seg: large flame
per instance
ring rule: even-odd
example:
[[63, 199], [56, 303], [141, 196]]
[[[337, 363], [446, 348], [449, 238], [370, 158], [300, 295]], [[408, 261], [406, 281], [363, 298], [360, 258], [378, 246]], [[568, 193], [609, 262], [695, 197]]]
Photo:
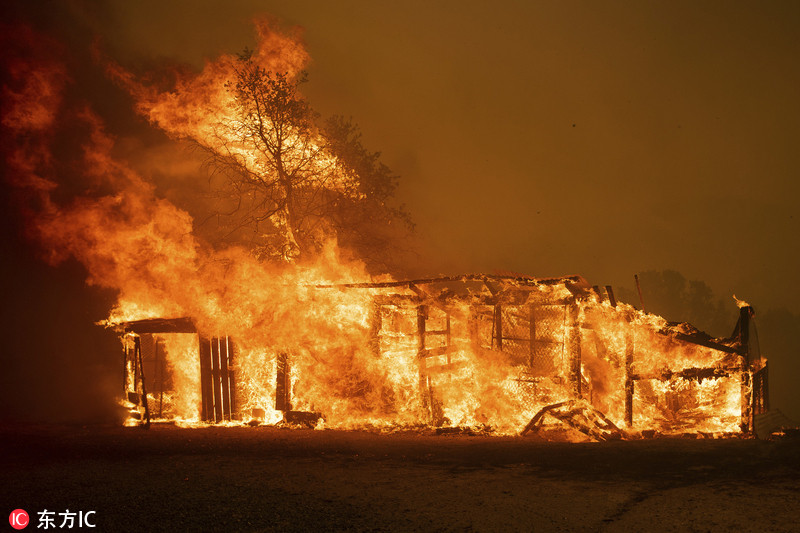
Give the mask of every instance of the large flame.
[[[585, 419], [597, 410], [616, 426], [672, 432], [737, 432], [742, 422], [743, 370], [739, 356], [723, 344], [687, 342], [687, 333], [671, 329], [664, 320], [624, 304], [613, 305], [573, 279], [550, 281], [468, 278], [393, 285], [389, 276], [373, 280], [358, 260], [344, 261], [332, 234], [319, 254], [291, 263], [262, 262], [241, 246], [214, 247], [195, 236], [193, 218], [181, 207], [158, 195], [151, 181], [114, 156], [115, 140], [87, 105], [66, 107], [61, 96], [67, 79], [65, 67], [45, 51], [41, 38], [26, 30], [14, 37], [30, 46], [7, 59], [13, 83], [4, 88], [3, 125], [15, 148], [7, 158], [12, 182], [36, 198], [29, 224], [54, 263], [73, 256], [86, 266], [90, 283], [118, 291], [118, 300], [107, 321], [110, 326], [143, 319], [188, 317], [203, 338], [229, 339], [235, 350], [229, 371], [235, 375], [235, 419], [276, 423], [290, 410], [320, 414], [325, 427], [389, 427], [427, 425], [491, 428], [499, 434], [517, 433], [538, 413], [550, 413], [562, 422], [582, 409]], [[106, 62], [107, 71], [132, 94], [138, 111], [174, 138], [189, 138], [214, 151], [232, 153], [251, 169], [263, 163], [249, 147], [218, 125], [235, 120], [233, 95], [226, 85], [235, 75], [235, 57], [226, 55], [207, 63], [200, 73], [179, 73], [169, 91], [148, 86], [114, 63]], [[148, 355], [129, 361], [129, 391], [138, 391], [136, 366], [149, 360], [151, 385], [147, 404], [158, 407], [162, 417], [189, 423], [201, 423], [203, 398], [197, 333], [167, 331], [148, 335]], [[309, 59], [296, 36], [275, 32], [266, 21], [256, 23], [260, 39], [252, 59], [264, 69], [296, 76]], [[65, 171], [52, 158], [53, 139], [65, 114], [86, 136], [77, 163], [83, 192], [65, 200], [56, 198]], [[340, 173], [329, 186], [347, 188], [348, 174]], [[281, 372], [286, 373], [288, 392], [278, 390]], [[279, 393], [291, 399], [290, 409], [275, 401]], [[135, 332], [123, 336], [128, 346], [136, 337]], [[335, 168], [335, 158], [323, 161]]]

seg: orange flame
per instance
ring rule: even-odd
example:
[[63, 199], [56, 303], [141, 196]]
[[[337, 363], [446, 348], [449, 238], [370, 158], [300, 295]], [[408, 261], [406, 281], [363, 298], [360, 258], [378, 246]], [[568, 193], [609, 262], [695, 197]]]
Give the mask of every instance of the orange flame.
[[[196, 237], [190, 213], [158, 195], [153, 183], [113, 156], [115, 142], [94, 113], [85, 107], [72, 112], [89, 132], [81, 162], [86, 193], [62, 204], [51, 197], [59, 178], [49, 151], [53, 126], [63, 109], [64, 67], [42, 55], [9, 69], [18, 86], [5, 89], [3, 126], [16, 139], [17, 149], [8, 158], [14, 181], [41, 196], [40, 211], [31, 223], [54, 263], [73, 256], [86, 265], [90, 283], [118, 290], [119, 298], [108, 319], [109, 326], [154, 317], [190, 317], [198, 332], [205, 337], [230, 337], [237, 347], [227, 370], [235, 377], [235, 417], [244, 423], [252, 416], [273, 424], [285, 416], [276, 401], [282, 371], [292, 410], [322, 414], [318, 427], [389, 427], [423, 425], [489, 427], [499, 434], [515, 434], [540, 413], [542, 424], [585, 424], [597, 411], [619, 428], [669, 432], [700, 431], [715, 433], [739, 431], [747, 389], [739, 354], [723, 341], [692, 342], [692, 332], [671, 328], [665, 320], [621, 303], [615, 307], [590, 292], [587, 284], [567, 278], [547, 282], [509, 277], [494, 281], [481, 278], [394, 284], [386, 275], [377, 283], [348, 288], [341, 285], [372, 281], [359, 261], [344, 261], [332, 237], [319, 255], [297, 263], [279, 265], [258, 261], [248, 250], [233, 245], [218, 250]], [[107, 71], [135, 97], [138, 110], [174, 138], [192, 138], [213, 150], [232, 149], [250, 165], [258, 165], [257, 156], [217, 127], [221, 118], [233, 121], [232, 95], [224, 85], [233, 77], [235, 57], [224, 55], [194, 75], [180, 75], [170, 92], [145, 86], [120, 67], [108, 62]], [[199, 424], [203, 407], [203, 377], [196, 334], [164, 331], [151, 338], [152, 354], [128, 359], [128, 393], [145, 388], [141, 376], [164, 364], [157, 385], [167, 398], [163, 417]], [[309, 59], [296, 36], [283, 35], [262, 20], [256, 24], [260, 38], [253, 60], [267, 69], [297, 75]], [[154, 354], [160, 349], [165, 356], [161, 364]], [[149, 405], [158, 401], [150, 389]]]

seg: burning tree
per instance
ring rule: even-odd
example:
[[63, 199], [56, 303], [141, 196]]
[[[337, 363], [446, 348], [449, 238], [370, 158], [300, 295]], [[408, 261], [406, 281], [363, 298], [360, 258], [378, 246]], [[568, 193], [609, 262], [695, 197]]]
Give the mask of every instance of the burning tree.
[[234, 95], [234, 113], [220, 121], [217, 145], [201, 144], [208, 150], [212, 167], [226, 171], [229, 198], [236, 204], [231, 214], [238, 215], [234, 229], [249, 227], [253, 230], [257, 255], [282, 257], [288, 261], [300, 255], [298, 237], [303, 241], [313, 240], [314, 232], [308, 219], [316, 210], [322, 191], [335, 181], [335, 161], [327, 155], [324, 146], [317, 142], [321, 137], [315, 126], [315, 114], [296, 89], [305, 77], [293, 79], [286, 73], [273, 73], [252, 61], [250, 52], [246, 52], [240, 58], [235, 82], [228, 83]]
[[219, 146], [208, 146], [209, 162], [214, 170], [221, 170], [227, 178], [225, 187], [220, 189], [231, 205], [229, 226], [235, 231], [247, 228], [257, 256], [294, 259], [303, 251], [319, 251], [326, 238], [334, 233], [345, 246], [376, 262], [389, 251], [389, 239], [381, 229], [400, 224], [407, 228], [411, 225], [404, 210], [388, 206], [396, 187], [396, 177], [379, 160], [380, 154], [367, 151], [360, 142], [360, 131], [351, 121], [335, 115], [319, 128], [320, 118], [300, 93], [299, 86], [306, 81], [305, 72], [293, 77], [287, 72], [272, 72], [253, 61], [251, 50], [239, 56], [235, 80], [227, 85], [234, 95], [234, 115], [220, 121]]
[[289, 61], [285, 50], [295, 43], [285, 35], [273, 32], [268, 25], [258, 26], [261, 37], [258, 47], [235, 56], [223, 56], [198, 75], [178, 79], [171, 93], [145, 86], [115, 64], [108, 69], [137, 98], [139, 110], [169, 134], [199, 146], [206, 155], [206, 167], [211, 170], [213, 194], [218, 200], [206, 218], [219, 221], [222, 233], [215, 238], [248, 245], [260, 259], [281, 259], [292, 262], [302, 255], [316, 255], [331, 238], [376, 269], [386, 267], [392, 252], [397, 249], [398, 236], [413, 228], [404, 208], [391, 206], [398, 179], [379, 159], [380, 155], [364, 149], [359, 130], [350, 120], [335, 116], [323, 122], [299, 90], [306, 79], [304, 55]]

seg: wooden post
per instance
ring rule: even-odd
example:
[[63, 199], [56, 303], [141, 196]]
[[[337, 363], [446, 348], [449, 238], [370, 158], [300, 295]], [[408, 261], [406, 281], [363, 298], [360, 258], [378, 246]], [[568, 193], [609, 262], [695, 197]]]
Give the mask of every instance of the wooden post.
[[568, 305], [568, 325], [567, 329], [568, 339], [568, 347], [569, 377], [572, 388], [572, 393], [575, 398], [582, 398], [581, 353], [581, 329], [579, 321], [579, 308], [576, 301]]
[[230, 388], [228, 368], [228, 352], [227, 337], [220, 337], [216, 339], [219, 347], [220, 372], [221, 388], [221, 402], [222, 419], [227, 420], [231, 420], [230, 392]]
[[752, 385], [752, 371], [750, 361], [749, 330], [750, 318], [753, 313], [752, 307], [748, 306], [740, 307], [739, 332], [739, 353], [741, 358], [741, 427], [743, 432], [749, 432], [753, 430], [752, 407], [753, 388]]
[[141, 348], [140, 337], [137, 336], [134, 341], [134, 349], [138, 360], [140, 372], [139, 373], [142, 391], [141, 397], [141, 401], [143, 404], [145, 412], [145, 419], [144, 428], [149, 429], [150, 425], [150, 416], [145, 379]]
[[211, 356], [212, 378], [212, 391], [213, 405], [214, 421], [218, 422], [223, 419], [222, 406], [220, 356], [219, 349], [219, 338], [213, 337], [211, 341]]
[[139, 373], [140, 361], [139, 363], [138, 351], [140, 343], [140, 338], [137, 334], [133, 340], [132, 356], [133, 362], [133, 381], [132, 385], [134, 391], [138, 393]]
[[469, 314], [467, 318], [467, 325], [472, 351], [477, 355], [479, 351], [480, 347], [479, 316], [478, 310], [474, 304], [470, 304], [469, 310]]
[[617, 304], [615, 296], [613, 290], [612, 286], [606, 284], [605, 288], [609, 301], [609, 302], [611, 306], [616, 308]]
[[283, 351], [278, 353], [277, 357], [276, 366], [276, 410], [285, 412], [291, 410], [291, 388], [289, 356], [287, 352]]
[[208, 421], [213, 419], [213, 395], [212, 382], [211, 359], [211, 349], [210, 342], [207, 337], [199, 336], [200, 380], [201, 378], [201, 420]]
[[164, 359], [159, 357], [159, 339], [154, 337], [154, 351], [155, 365], [158, 378], [159, 388], [159, 404], [158, 417], [161, 418], [163, 414], [163, 403], [164, 381]]
[[418, 356], [423, 358], [426, 342], [425, 343], [426, 332], [426, 323], [428, 312], [427, 305], [420, 305], [416, 307], [417, 315], [418, 343]]
[[122, 391], [125, 396], [127, 394], [128, 372], [127, 365], [128, 367], [128, 352], [129, 352], [127, 335], [122, 338], [123, 350], [122, 349], [123, 358], [123, 363], [122, 367], [123, 373], [123, 386]]
[[604, 301], [604, 295], [601, 293], [600, 288], [597, 284], [592, 286], [592, 291], [596, 294], [598, 298], [601, 303]]
[[235, 364], [236, 356], [236, 349], [235, 344], [231, 338], [226, 336], [227, 352], [227, 363], [229, 387], [229, 395], [230, 415], [232, 419], [239, 419], [237, 408], [237, 397]]
[[502, 307], [500, 303], [497, 303], [494, 308], [495, 332], [495, 337], [497, 341], [496, 345], [498, 350], [502, 351], [503, 347], [502, 317]]
[[417, 315], [418, 351], [417, 357], [419, 372], [419, 387], [421, 402], [421, 406], [429, 421], [432, 417], [431, 404], [429, 400], [431, 396], [431, 385], [428, 377], [424, 369], [426, 363], [425, 359], [426, 351], [426, 322], [428, 314], [428, 310], [426, 305], [420, 305], [416, 307]]
[[128, 362], [130, 358], [130, 348], [129, 337], [126, 335], [123, 339], [123, 390], [124, 398], [127, 399], [128, 387], [129, 381], [129, 377]]
[[627, 427], [633, 427], [633, 405], [634, 383], [632, 376], [632, 370], [634, 354], [634, 340], [633, 333], [631, 332], [625, 337], [625, 395], [624, 416]]

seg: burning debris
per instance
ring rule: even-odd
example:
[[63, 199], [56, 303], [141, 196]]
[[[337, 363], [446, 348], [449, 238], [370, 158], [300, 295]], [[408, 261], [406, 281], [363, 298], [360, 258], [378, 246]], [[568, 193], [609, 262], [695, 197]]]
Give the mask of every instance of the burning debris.
[[[209, 422], [247, 421], [255, 412], [264, 423], [280, 422], [345, 428], [382, 426], [491, 427], [498, 434], [530, 433], [567, 425], [597, 441], [637, 434], [724, 433], [752, 432], [754, 415], [767, 410], [767, 365], [759, 356], [752, 357], [748, 333], [752, 307], [743, 307], [732, 338], [715, 340], [685, 324], [671, 324], [616, 301], [610, 288], [602, 292], [577, 276], [552, 279], [480, 275], [413, 280], [304, 286], [313, 296], [301, 305], [338, 310], [326, 316], [327, 331], [292, 323], [295, 336], [289, 345], [257, 348], [245, 342], [235, 345], [231, 337], [198, 333], [190, 319], [142, 320], [118, 324], [126, 342], [126, 391], [139, 417], [146, 417], [155, 404], [160, 417]], [[319, 343], [323, 334], [334, 336], [327, 343], [338, 346], [335, 358]], [[180, 408], [174, 400], [184, 395], [197, 400]], [[150, 395], [145, 394], [146, 375], [155, 375]], [[170, 372], [191, 374], [193, 379], [170, 379]], [[193, 345], [176, 338], [193, 333]]]
[[[30, 236], [42, 244], [53, 264], [73, 257], [86, 267], [89, 283], [115, 291], [119, 298], [106, 323], [120, 331], [124, 342], [123, 389], [131, 423], [149, 424], [153, 418], [186, 423], [261, 423], [343, 428], [382, 427], [490, 428], [502, 435], [566, 424], [596, 439], [618, 434], [703, 432], [717, 434], [753, 431], [754, 414], [767, 411], [767, 364], [749, 343], [752, 308], [742, 302], [739, 321], [730, 339], [713, 339], [684, 324], [672, 324], [616, 301], [610, 288], [591, 287], [581, 276], [546, 279], [517, 276], [472, 275], [398, 281], [376, 269], [399, 243], [386, 237], [405, 219], [401, 209], [389, 207], [396, 180], [375, 154], [365, 150], [353, 125], [338, 118], [322, 126], [298, 90], [307, 56], [296, 37], [284, 35], [261, 21], [257, 49], [238, 58], [225, 54], [196, 73], [176, 72], [171, 86], [149, 85], [110, 60], [100, 59], [107, 74], [134, 99], [137, 111], [174, 140], [198, 146], [223, 182], [218, 192], [236, 215], [228, 241], [202, 237], [192, 214], [164, 196], [150, 179], [116, 156], [115, 141], [90, 107], [64, 99], [65, 69], [33, 35], [24, 35], [11, 60], [13, 83], [5, 90], [3, 127], [8, 139], [10, 179], [24, 197]], [[81, 145], [61, 161], [52, 155], [65, 139]]]

